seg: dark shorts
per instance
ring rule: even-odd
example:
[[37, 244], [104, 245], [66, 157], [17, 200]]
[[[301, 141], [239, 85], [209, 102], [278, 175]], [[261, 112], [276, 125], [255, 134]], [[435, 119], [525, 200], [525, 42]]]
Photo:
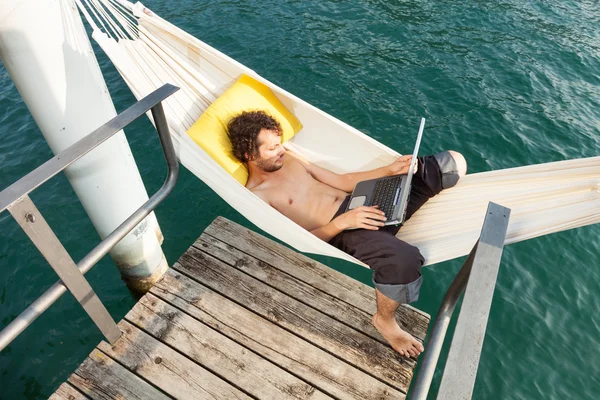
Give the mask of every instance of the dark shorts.
[[[397, 225], [389, 225], [375, 231], [362, 229], [348, 230], [341, 232], [330, 240], [330, 244], [367, 264], [373, 271], [373, 282], [376, 288], [387, 297], [399, 303], [409, 303], [417, 300], [422, 282], [420, 270], [424, 262], [424, 258], [417, 248], [395, 237], [401, 226]], [[454, 186], [457, 182], [459, 177], [455, 161], [447, 151], [432, 156], [418, 157], [418, 171], [413, 176], [411, 193], [409, 199], [406, 219], [408, 219], [431, 198], [446, 188]], [[341, 205], [334, 218], [345, 212], [350, 196], [348, 196]]]

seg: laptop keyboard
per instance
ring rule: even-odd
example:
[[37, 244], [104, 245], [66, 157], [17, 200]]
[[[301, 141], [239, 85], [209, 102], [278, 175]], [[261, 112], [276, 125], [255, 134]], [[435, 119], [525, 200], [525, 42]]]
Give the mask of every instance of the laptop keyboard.
[[371, 206], [377, 205], [385, 214], [388, 219], [392, 218], [392, 216], [394, 209], [394, 203], [396, 191], [400, 183], [403, 176], [401, 175], [397, 175], [385, 179], [381, 179], [376, 182], [371, 201]]

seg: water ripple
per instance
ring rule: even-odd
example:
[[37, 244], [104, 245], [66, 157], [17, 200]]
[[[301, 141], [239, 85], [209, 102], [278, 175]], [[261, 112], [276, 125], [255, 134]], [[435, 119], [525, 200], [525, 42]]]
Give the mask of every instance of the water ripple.
[[[182, 1], [148, 0], [144, 3], [164, 18], [210, 44], [298, 96], [404, 154], [411, 151], [420, 116], [429, 119], [422, 154], [453, 148], [466, 155], [472, 172], [597, 155], [600, 144], [600, 8], [596, 0], [568, 1], [406, 1], [362, 0], [353, 2], [327, 1]], [[504, 252], [474, 393], [475, 399], [595, 399], [600, 386], [600, 307], [600, 226], [591, 226], [508, 246]], [[0, 384], [10, 398], [46, 398], [77, 366], [101, 337], [73, 299], [62, 299], [0, 357]], [[53, 273], [6, 212], [0, 218], [0, 327], [8, 322], [56, 279]], [[168, 259], [173, 262], [218, 214], [250, 225], [184, 168], [174, 194], [157, 211], [166, 240], [164, 247]], [[0, 66], [0, 187], [5, 187], [52, 156], [6, 71]], [[64, 177], [60, 176], [36, 191], [34, 199], [75, 260], [87, 252], [99, 239]], [[147, 120], [140, 120], [125, 131], [149, 191], [161, 185], [165, 166], [154, 161], [161, 149]], [[117, 320], [134, 304], [108, 259], [90, 271], [90, 281]], [[425, 281], [417, 307], [435, 316], [444, 293], [463, 260], [456, 260], [424, 269]], [[117, 110], [123, 110], [135, 100], [108, 59], [94, 46]], [[346, 271], [357, 267], [331, 260], [332, 267]], [[441, 367], [437, 368], [432, 392], [439, 386]], [[211, 214], [195, 205], [211, 203]]]

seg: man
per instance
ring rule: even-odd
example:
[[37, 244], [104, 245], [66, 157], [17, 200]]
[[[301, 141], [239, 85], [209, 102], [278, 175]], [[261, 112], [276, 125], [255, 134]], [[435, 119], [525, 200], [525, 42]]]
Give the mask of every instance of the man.
[[[422, 344], [399, 327], [395, 319], [395, 313], [400, 303], [417, 301], [422, 280], [420, 269], [425, 261], [417, 248], [394, 237], [400, 226], [384, 226], [385, 216], [377, 207], [361, 207], [345, 212], [350, 194], [358, 182], [379, 177], [408, 173], [412, 156], [403, 156], [388, 166], [368, 171], [340, 175], [311, 164], [298, 155], [284, 149], [281, 142], [282, 128], [276, 120], [262, 111], [243, 112], [228, 123], [228, 134], [232, 144], [234, 155], [248, 166], [249, 177], [245, 187], [283, 214], [318, 237], [369, 265], [374, 272], [373, 279], [376, 290], [377, 311], [372, 318], [372, 323], [393, 348], [404, 356], [418, 356], [423, 350]], [[407, 210], [407, 220], [429, 199], [445, 188], [453, 186], [466, 172], [466, 161], [460, 153], [449, 151], [432, 156], [419, 157], [416, 171], [413, 177], [411, 194]]]

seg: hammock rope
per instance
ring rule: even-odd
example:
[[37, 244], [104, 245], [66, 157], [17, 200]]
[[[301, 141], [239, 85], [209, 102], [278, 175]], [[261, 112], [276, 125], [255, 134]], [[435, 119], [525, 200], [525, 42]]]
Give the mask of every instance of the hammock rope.
[[[253, 71], [164, 20], [138, 2], [134, 4], [123, 0], [75, 0], [93, 30], [92, 36], [111, 60], [135, 96], [139, 99], [166, 83], [177, 85], [181, 90], [166, 100], [163, 105], [179, 159], [193, 173], [233, 207], [258, 227], [300, 251], [336, 257], [365, 266], [365, 264], [320, 240], [272, 208], [242, 186], [203, 151], [186, 133], [203, 111], [243, 74], [249, 75], [270, 87], [279, 99], [300, 119], [305, 127], [285, 145], [315, 164], [338, 173], [366, 170], [388, 164], [396, 158], [399, 154], [348, 125], [326, 114], [261, 77]], [[512, 209], [506, 244], [512, 243], [555, 232], [600, 222], [600, 156], [472, 174], [463, 178], [456, 187], [444, 191], [424, 205], [400, 230], [397, 237], [418, 247], [426, 259], [426, 264], [432, 264], [468, 254], [479, 235], [488, 201], [493, 201]], [[339, 143], [346, 143], [341, 150]]]

